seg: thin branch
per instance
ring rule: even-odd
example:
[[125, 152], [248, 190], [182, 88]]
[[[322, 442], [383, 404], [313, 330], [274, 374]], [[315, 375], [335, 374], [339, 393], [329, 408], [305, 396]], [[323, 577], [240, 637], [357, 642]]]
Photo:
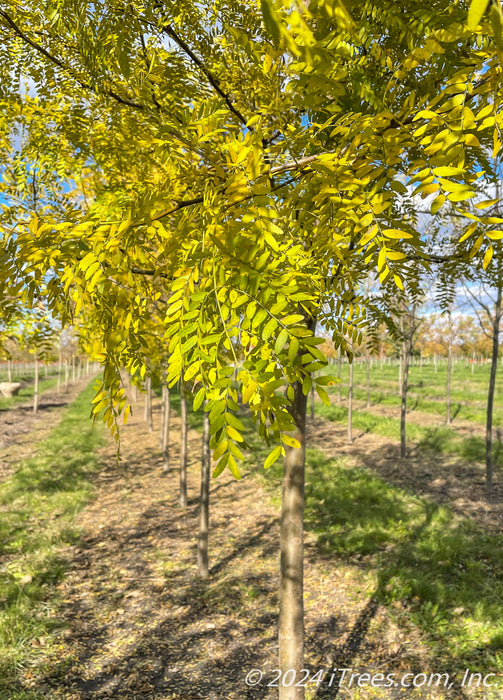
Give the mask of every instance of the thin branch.
[[247, 120], [239, 110], [235, 106], [229, 95], [221, 87], [219, 81], [196, 55], [179, 35], [175, 31], [170, 25], [161, 26], [161, 31], [166, 34], [175, 41], [178, 46], [185, 52], [204, 74], [217, 93], [226, 103], [229, 109], [238, 119], [246, 127]]
[[[59, 59], [51, 54], [43, 47], [28, 36], [4, 10], [0, 10], [0, 15], [15, 32], [20, 38], [58, 67], [67, 72], [84, 88], [93, 92], [97, 91], [88, 83], [77, 77], [72, 69], [67, 66]], [[142, 105], [127, 98], [123, 98], [112, 90], [107, 90], [105, 93], [121, 104], [140, 110], [145, 110]]]
[[[101, 94], [92, 85], [79, 78], [72, 69], [63, 63], [60, 59], [53, 55], [42, 46], [29, 37], [4, 10], [0, 10], [0, 15], [19, 37], [38, 52], [44, 56], [55, 65], [72, 76], [81, 87], [95, 94]], [[145, 112], [148, 109], [143, 105], [127, 98], [122, 97], [112, 89], [105, 89], [104, 94], [112, 98], [119, 103], [139, 111]], [[193, 151], [199, 152], [190, 141], [176, 130], [171, 127], [166, 129], [168, 133]]]

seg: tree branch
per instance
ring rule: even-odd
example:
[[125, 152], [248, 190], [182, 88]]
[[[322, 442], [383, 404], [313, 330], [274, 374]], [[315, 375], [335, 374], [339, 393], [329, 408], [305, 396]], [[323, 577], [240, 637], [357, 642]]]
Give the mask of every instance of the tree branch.
[[161, 31], [173, 39], [178, 46], [182, 49], [204, 74], [209, 82], [215, 90], [219, 96], [223, 98], [229, 109], [238, 119], [246, 127], [247, 120], [240, 111], [236, 108], [229, 95], [222, 89], [218, 80], [190, 48], [186, 43], [175, 31], [170, 24], [161, 27]]

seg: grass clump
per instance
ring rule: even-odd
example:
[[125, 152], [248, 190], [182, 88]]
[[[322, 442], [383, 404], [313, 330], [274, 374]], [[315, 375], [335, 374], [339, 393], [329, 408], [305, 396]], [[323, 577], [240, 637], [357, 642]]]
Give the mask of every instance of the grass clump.
[[[372, 596], [389, 608], [391, 616], [398, 615], [419, 628], [439, 668], [449, 668], [463, 676], [465, 668], [484, 673], [503, 673], [503, 553], [500, 536], [486, 531], [472, 521], [460, 517], [445, 507], [391, 485], [364, 468], [349, 467], [344, 459], [328, 459], [318, 450], [308, 448], [306, 458], [306, 497], [305, 528], [316, 536], [318, 548], [326, 556], [332, 556], [335, 567], [338, 561], [353, 564], [373, 575], [375, 586]], [[261, 475], [274, 489], [274, 499], [279, 499], [281, 466], [279, 462]], [[400, 602], [400, 614], [396, 613], [394, 604]]]
[[24, 680], [35, 674], [37, 667], [56, 649], [57, 637], [52, 632], [60, 626], [54, 614], [54, 607], [57, 596], [55, 586], [64, 576], [66, 565], [61, 548], [78, 540], [78, 532], [73, 523], [75, 515], [90, 499], [93, 493], [92, 479], [99, 466], [96, 450], [104, 444], [104, 428], [99, 424], [93, 429], [89, 419], [89, 407], [95, 390], [89, 385], [64, 414], [59, 424], [40, 445], [35, 456], [20, 465], [19, 469], [7, 480], [0, 484], [0, 696], [15, 699], [38, 697], [26, 687]]

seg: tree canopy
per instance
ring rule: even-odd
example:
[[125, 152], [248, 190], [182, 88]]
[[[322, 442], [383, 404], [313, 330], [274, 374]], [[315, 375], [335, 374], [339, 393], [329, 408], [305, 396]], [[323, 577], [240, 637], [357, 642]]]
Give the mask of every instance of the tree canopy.
[[330, 330], [344, 352], [358, 339], [366, 317], [360, 284], [372, 270], [385, 288], [417, 287], [417, 267], [429, 265], [427, 238], [416, 213], [418, 197], [425, 199], [433, 217], [448, 209], [459, 215], [459, 235], [465, 255], [485, 255], [488, 266], [492, 242], [503, 238], [502, 219], [484, 213], [485, 203], [473, 205], [477, 184], [501, 149], [500, 64], [499, 3], [492, 3], [485, 21], [486, 3], [474, 3], [467, 27], [467, 2], [365, 2], [264, 0], [200, 2], [5, 0], [0, 11], [0, 145], [3, 163], [0, 173], [1, 235], [0, 311], [4, 324], [19, 304], [42, 304], [65, 323], [77, 319], [93, 339], [93, 353], [104, 363], [104, 378], [94, 406], [112, 426], [125, 404], [119, 369], [144, 377], [153, 336], [163, 336], [171, 385], [182, 379], [197, 386], [196, 407], [208, 400], [217, 474], [227, 467], [237, 476], [243, 438], [232, 377], [237, 365], [244, 398], [272, 447], [268, 465], [295, 443], [288, 406], [298, 381], [306, 394], [314, 381], [322, 400], [324, 377], [311, 378], [326, 362], [313, 333], [313, 318]]

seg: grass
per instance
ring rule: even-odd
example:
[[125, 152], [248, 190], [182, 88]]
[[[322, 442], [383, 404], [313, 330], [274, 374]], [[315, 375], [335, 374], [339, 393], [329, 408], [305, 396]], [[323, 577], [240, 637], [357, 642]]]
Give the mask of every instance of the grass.
[[[390, 485], [364, 469], [350, 468], [345, 461], [327, 459], [319, 450], [307, 449], [306, 531], [314, 533], [320, 551], [331, 558], [335, 566], [349, 562], [373, 574], [375, 584], [373, 595], [400, 622], [400, 616], [420, 629], [429, 647], [437, 669], [446, 669], [461, 676], [466, 668], [485, 673], [503, 671], [503, 554], [500, 537], [490, 534], [472, 522], [461, 518], [444, 507]], [[282, 466], [277, 462], [269, 471], [259, 473], [274, 488], [272, 498], [279, 499]], [[399, 600], [402, 612], [397, 613], [393, 604]]]
[[[485, 425], [485, 409], [489, 379], [489, 365], [476, 366], [472, 375], [471, 368], [465, 363], [459, 362], [453, 366], [451, 382], [451, 410], [456, 419], [471, 421], [481, 425]], [[445, 364], [439, 364], [437, 373], [433, 366], [424, 364], [422, 371], [417, 365], [410, 366], [409, 383], [409, 408], [439, 415], [445, 417], [446, 409], [445, 403], [446, 369]], [[375, 362], [370, 374], [371, 404], [376, 405], [400, 406], [400, 398], [398, 394], [398, 369], [396, 365], [384, 365], [381, 370], [379, 362]], [[354, 398], [366, 402], [366, 364], [354, 363]], [[503, 426], [503, 408], [498, 403], [498, 380], [495, 398], [494, 427]], [[343, 398], [347, 398], [348, 366], [342, 364], [340, 392]], [[328, 371], [336, 375], [338, 367], [331, 365]], [[338, 392], [337, 386], [328, 389], [332, 394]], [[498, 376], [502, 372], [501, 363], [498, 367]]]
[[[0, 395], [0, 410], [7, 410], [12, 408], [16, 405], [20, 403], [26, 402], [28, 398], [33, 398], [34, 392], [34, 379], [32, 374], [28, 374], [19, 376], [13, 377], [13, 382], [19, 382], [24, 383], [19, 392], [18, 395], [10, 398], [4, 397]], [[39, 395], [52, 389], [57, 386], [57, 373], [56, 375], [49, 373], [46, 379], [41, 372], [42, 375], [39, 379]]]
[[[454, 428], [446, 427], [422, 427], [410, 421], [408, 415], [406, 426], [406, 435], [408, 443], [415, 442], [420, 449], [456, 454], [470, 461], [484, 462], [485, 458], [485, 440], [481, 437], [460, 437]], [[368, 412], [353, 409], [352, 424], [354, 429], [378, 434], [396, 440], [400, 440], [400, 420], [387, 416], [381, 416]], [[323, 404], [315, 404], [315, 413], [328, 420], [343, 423], [347, 422], [348, 411], [346, 406], [334, 404], [329, 407]], [[495, 466], [503, 466], [503, 451], [500, 443], [496, 440], [493, 444], [493, 457]]]
[[20, 677], [28, 677], [37, 670], [41, 657], [46, 658], [57, 651], [58, 636], [54, 633], [61, 625], [53, 613], [58, 594], [55, 587], [65, 574], [66, 563], [60, 549], [77, 540], [78, 532], [74, 524], [75, 514], [92, 498], [93, 488], [92, 479], [98, 468], [97, 448], [104, 444], [104, 428], [99, 424], [93, 429], [89, 420], [89, 406], [95, 390], [89, 385], [64, 414], [60, 423], [39, 446], [36, 456], [24, 462], [10, 478], [0, 484], [0, 696], [14, 700], [26, 700], [41, 697], [24, 689]]

